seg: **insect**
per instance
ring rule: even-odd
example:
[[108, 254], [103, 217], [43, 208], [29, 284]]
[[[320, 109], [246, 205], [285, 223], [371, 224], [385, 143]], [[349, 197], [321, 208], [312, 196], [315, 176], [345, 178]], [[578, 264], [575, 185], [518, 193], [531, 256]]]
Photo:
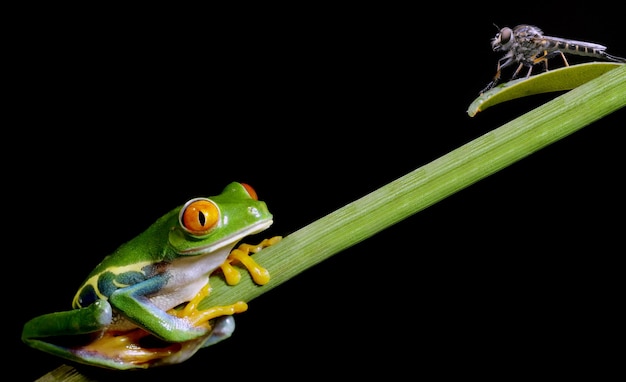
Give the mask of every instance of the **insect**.
[[523, 67], [528, 67], [526, 78], [530, 76], [534, 66], [543, 62], [545, 70], [548, 71], [548, 59], [560, 55], [565, 65], [570, 66], [564, 53], [582, 56], [587, 56], [610, 61], [626, 63], [626, 58], [614, 56], [604, 52], [608, 48], [599, 44], [543, 35], [542, 30], [535, 26], [522, 24], [513, 28], [503, 27], [491, 40], [491, 45], [494, 52], [507, 52], [504, 56], [498, 60], [496, 73], [492, 81], [482, 90], [481, 94], [497, 85], [501, 77], [501, 70], [513, 64], [519, 64], [511, 79], [516, 78]]

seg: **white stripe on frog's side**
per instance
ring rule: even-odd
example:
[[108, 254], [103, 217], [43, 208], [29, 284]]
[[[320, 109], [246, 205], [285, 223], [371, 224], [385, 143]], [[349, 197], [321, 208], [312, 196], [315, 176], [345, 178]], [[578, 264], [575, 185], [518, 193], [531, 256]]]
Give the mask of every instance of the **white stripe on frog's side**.
[[[185, 256], [177, 258], [164, 266], [165, 272], [171, 275], [166, 284], [161, 290], [148, 297], [152, 303], [161, 309], [166, 311], [192, 299], [207, 284], [209, 275], [222, 265], [237, 242], [233, 242], [232, 244], [210, 253], [193, 256]], [[99, 281], [103, 274], [110, 273], [116, 276], [130, 272], [136, 272], [145, 275], [145, 270], [155, 264], [149, 260], [130, 265], [111, 267], [104, 271], [90, 277], [76, 295], [74, 299], [74, 306], [81, 306], [76, 302], [85, 288], [91, 286], [99, 299], [107, 300], [108, 298], [99, 288]], [[117, 280], [113, 280], [114, 285], [120, 289], [130, 285], [121, 283]]]
[[[169, 276], [166, 284], [158, 291], [150, 295], [146, 296], [153, 305], [158, 309], [163, 311], [167, 311], [189, 301], [194, 298], [209, 281], [210, 274], [220, 266], [226, 259], [228, 255], [236, 243], [232, 244], [217, 251], [204, 255], [177, 258], [167, 265], [165, 273]], [[108, 325], [108, 329], [122, 331], [130, 330], [138, 326], [129, 320], [114, 309], [112, 323]]]

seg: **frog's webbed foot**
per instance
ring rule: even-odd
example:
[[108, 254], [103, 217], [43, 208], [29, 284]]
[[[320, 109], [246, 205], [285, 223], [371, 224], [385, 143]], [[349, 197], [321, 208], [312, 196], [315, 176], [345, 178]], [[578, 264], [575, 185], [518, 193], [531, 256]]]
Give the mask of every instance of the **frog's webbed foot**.
[[198, 310], [198, 306], [203, 299], [209, 295], [210, 291], [210, 285], [207, 283], [196, 295], [192, 300], [188, 302], [184, 308], [177, 310], [178, 309], [173, 309], [167, 312], [170, 314], [180, 318], [185, 318], [195, 326], [204, 326], [210, 328], [209, 321], [222, 316], [229, 316], [246, 311], [248, 306], [245, 302], [240, 301], [230, 305], [212, 307], [204, 310]]
[[265, 239], [260, 243], [256, 245], [245, 244], [241, 244], [230, 253], [227, 259], [220, 267], [228, 284], [231, 285], [235, 285], [239, 283], [241, 276], [239, 272], [233, 267], [232, 263], [241, 263], [249, 272], [255, 283], [259, 285], [264, 285], [268, 283], [270, 279], [269, 272], [250, 257], [250, 253], [259, 253], [262, 249], [275, 244], [282, 240], [282, 236], [276, 236], [269, 239]]
[[149, 332], [139, 328], [130, 331], [121, 333], [105, 332], [99, 337], [88, 344], [74, 350], [76, 354], [81, 355], [81, 359], [87, 360], [91, 360], [91, 363], [99, 364], [106, 367], [112, 367], [121, 369], [136, 368], [148, 368], [153, 361], [162, 359], [178, 352], [182, 349], [183, 343], [167, 343], [152, 337]]
[[144, 368], [180, 363], [190, 358], [201, 348], [210, 346], [229, 338], [235, 330], [234, 316], [221, 316], [214, 320], [212, 329], [207, 335], [191, 340], [179, 343], [172, 343], [161, 341], [142, 329], [137, 329], [127, 332], [118, 334], [107, 332], [89, 344], [75, 350], [75, 354], [81, 356], [78, 360], [110, 368], [121, 369]]

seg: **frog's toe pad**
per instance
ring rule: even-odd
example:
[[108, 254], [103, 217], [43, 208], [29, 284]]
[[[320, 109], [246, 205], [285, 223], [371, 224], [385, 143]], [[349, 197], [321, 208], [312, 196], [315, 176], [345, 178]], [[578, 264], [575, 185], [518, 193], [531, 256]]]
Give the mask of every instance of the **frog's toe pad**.
[[213, 324], [213, 329], [210, 336], [206, 340], [202, 346], [203, 347], [207, 347], [215, 344], [230, 337], [235, 329], [235, 320], [233, 316], [223, 316], [216, 318]]

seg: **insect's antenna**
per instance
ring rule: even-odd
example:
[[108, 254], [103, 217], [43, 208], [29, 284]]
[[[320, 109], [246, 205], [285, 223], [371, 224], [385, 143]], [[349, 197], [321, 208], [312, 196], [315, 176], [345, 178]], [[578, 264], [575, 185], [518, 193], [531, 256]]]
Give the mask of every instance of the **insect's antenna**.
[[497, 30], [500, 31], [500, 28], [496, 25], [498, 24], [492, 23], [494, 26], [494, 28], [495, 26]]

